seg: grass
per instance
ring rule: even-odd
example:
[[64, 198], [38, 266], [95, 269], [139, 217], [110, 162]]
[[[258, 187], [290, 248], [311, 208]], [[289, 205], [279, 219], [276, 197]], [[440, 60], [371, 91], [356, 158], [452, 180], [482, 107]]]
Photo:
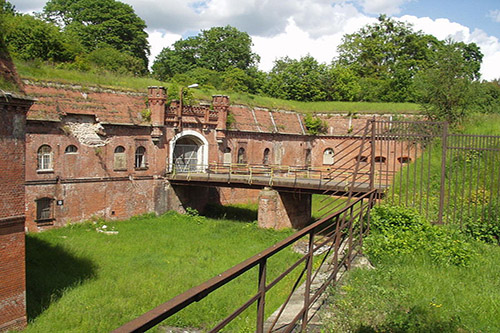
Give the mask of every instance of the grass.
[[[27, 332], [55, 332], [59, 331], [88, 332], [110, 331], [190, 288], [197, 285], [255, 254], [291, 234], [292, 230], [278, 231], [258, 229], [255, 224], [236, 221], [210, 219], [199, 216], [184, 216], [174, 213], [168, 213], [160, 217], [148, 216], [135, 217], [127, 221], [105, 222], [108, 230], [112, 229], [118, 231], [118, 235], [108, 235], [96, 232], [96, 227], [102, 227], [104, 222], [79, 224], [27, 236], [27, 295], [29, 324]], [[257, 271], [252, 269], [225, 287], [166, 321], [167, 325], [205, 328], [215, 324], [239, 306], [251, 295], [255, 294], [257, 283]], [[285, 251], [268, 266], [268, 275], [275, 276], [284, 269], [286, 263], [299, 256], [291, 251]], [[286, 281], [273, 292], [277, 297], [266, 299], [267, 316], [282, 303], [289, 288]], [[232, 326], [235, 331], [245, 331], [255, 323], [256, 309], [251, 309]]]
[[[391, 103], [351, 102], [303, 102], [283, 100], [264, 96], [208, 89], [202, 88], [192, 90], [195, 99], [210, 101], [212, 95], [218, 95], [222, 94], [230, 96], [232, 103], [264, 108], [295, 111], [303, 113], [349, 113], [354, 114], [358, 113], [377, 114], [409, 114], [418, 113], [419, 109], [418, 105], [413, 103]], [[158, 81], [150, 77], [135, 77], [115, 74], [103, 71], [99, 73], [62, 69], [42, 63], [26, 62], [15, 60], [16, 66], [21, 78], [41, 82], [59, 82], [65, 84], [72, 84], [84, 87], [94, 86], [105, 88], [120, 90], [141, 92], [146, 93], [147, 86], [161, 86], [170, 87], [171, 83]]]
[[388, 258], [376, 264], [376, 270], [356, 269], [349, 273], [343, 285], [337, 287], [328, 311], [332, 314], [325, 331], [346, 332], [500, 332], [500, 282], [498, 278], [500, 274], [500, 247], [475, 243], [476, 250], [482, 254], [467, 267], [448, 266], [438, 265], [421, 253]]

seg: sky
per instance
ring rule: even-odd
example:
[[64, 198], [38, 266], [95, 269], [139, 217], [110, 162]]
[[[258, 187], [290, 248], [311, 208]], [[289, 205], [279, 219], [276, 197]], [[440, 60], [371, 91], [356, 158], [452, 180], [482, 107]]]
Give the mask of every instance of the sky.
[[[468, 43], [473, 42], [477, 44], [484, 55], [481, 70], [482, 80], [500, 79], [500, 1], [494, 0], [243, 0], [121, 0], [133, 7], [138, 16], [145, 20], [151, 48], [150, 64], [163, 48], [170, 46], [177, 40], [198, 34], [202, 30], [217, 26], [230, 25], [248, 33], [252, 37], [253, 51], [261, 57], [259, 68], [265, 71], [271, 70], [275, 60], [286, 56], [296, 59], [309, 54], [322, 63], [329, 63], [338, 55], [336, 50], [342, 39], [342, 35], [353, 33], [365, 25], [374, 23], [380, 14], [385, 14], [399, 20], [413, 24], [415, 30], [421, 30], [442, 40], [447, 38]], [[17, 10], [23, 12], [41, 12], [46, 0], [10, 0]]]

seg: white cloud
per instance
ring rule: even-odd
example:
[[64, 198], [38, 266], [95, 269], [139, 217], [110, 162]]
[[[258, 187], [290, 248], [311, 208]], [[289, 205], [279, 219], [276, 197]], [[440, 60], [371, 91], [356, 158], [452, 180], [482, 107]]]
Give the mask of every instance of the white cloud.
[[494, 22], [496, 22], [500, 23], [500, 10], [490, 10], [488, 16], [493, 19]]
[[172, 45], [175, 41], [179, 40], [183, 36], [176, 34], [168, 33], [164, 31], [156, 30], [148, 31], [149, 36], [148, 41], [151, 46], [150, 52], [150, 66], [156, 57], [163, 49], [165, 47]]

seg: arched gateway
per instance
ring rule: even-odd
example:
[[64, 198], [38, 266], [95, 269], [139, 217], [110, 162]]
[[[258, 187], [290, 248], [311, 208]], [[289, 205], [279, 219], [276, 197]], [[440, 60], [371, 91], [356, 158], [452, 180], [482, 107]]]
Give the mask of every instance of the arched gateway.
[[204, 136], [198, 132], [191, 130], [186, 130], [180, 133], [179, 133], [170, 141], [169, 164], [169, 171], [174, 172], [204, 171], [208, 166], [208, 142]]

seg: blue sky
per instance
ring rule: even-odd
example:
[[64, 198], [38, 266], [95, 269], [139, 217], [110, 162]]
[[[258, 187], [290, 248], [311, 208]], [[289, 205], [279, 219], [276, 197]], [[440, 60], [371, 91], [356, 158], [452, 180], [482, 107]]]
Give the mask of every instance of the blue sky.
[[[242, 0], [120, 0], [131, 5], [139, 16], [146, 21], [151, 49], [150, 64], [164, 47], [168, 47], [181, 38], [197, 34], [200, 30], [218, 26], [231, 25], [250, 34], [253, 41], [253, 51], [261, 56], [259, 67], [266, 71], [271, 69], [275, 60], [282, 57], [298, 58], [310, 54], [320, 62], [329, 63], [337, 56], [337, 48], [344, 35], [357, 31], [364, 25], [374, 23], [379, 14], [384, 13], [396, 19], [408, 22], [414, 25], [415, 29], [433, 35], [442, 40], [449, 38], [467, 43], [475, 42], [480, 48], [484, 56], [481, 70], [482, 78], [488, 80], [500, 78], [500, 1], [486, 0], [451, 1], [447, 0]], [[47, 0], [11, 0], [17, 9], [23, 12], [40, 12]]]
[[420, 0], [408, 2], [402, 6], [401, 15], [413, 15], [419, 17], [429, 17], [433, 19], [446, 18], [469, 27], [473, 29], [477, 28], [481, 29], [490, 35], [495, 36], [500, 39], [500, 22], [494, 20], [491, 14], [497, 11], [497, 15], [500, 15], [500, 1], [486, 0], [479, 0], [475, 1], [471, 0], [464, 1], [440, 0]]

